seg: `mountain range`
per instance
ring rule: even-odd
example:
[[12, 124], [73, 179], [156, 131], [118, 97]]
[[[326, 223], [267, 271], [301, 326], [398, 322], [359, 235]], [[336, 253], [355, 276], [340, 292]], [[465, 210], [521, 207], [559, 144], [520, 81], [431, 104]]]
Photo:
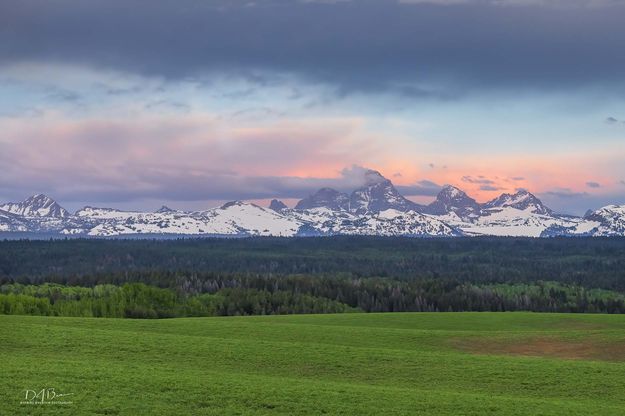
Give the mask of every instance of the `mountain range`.
[[154, 212], [123, 211], [111, 208], [85, 207], [72, 214], [51, 198], [42, 194], [32, 196], [21, 202], [0, 204], [0, 233], [38, 233], [92, 237], [137, 236], [156, 237], [160, 235], [218, 236], [298, 236], [365, 235], [427, 237], [477, 236], [482, 235], [543, 237], [564, 236], [625, 236], [625, 205], [610, 205], [588, 213], [583, 217], [557, 214], [526, 189], [512, 194], [503, 194], [487, 203], [479, 203], [457, 187], [445, 185], [431, 204], [422, 206], [403, 197], [391, 182], [376, 171], [370, 170], [365, 173], [364, 184], [349, 194], [330, 188], [323, 188], [298, 202], [294, 208], [289, 208], [281, 201], [274, 199], [267, 208], [245, 201], [232, 201], [220, 207], [201, 211], [180, 211], [164, 206]]

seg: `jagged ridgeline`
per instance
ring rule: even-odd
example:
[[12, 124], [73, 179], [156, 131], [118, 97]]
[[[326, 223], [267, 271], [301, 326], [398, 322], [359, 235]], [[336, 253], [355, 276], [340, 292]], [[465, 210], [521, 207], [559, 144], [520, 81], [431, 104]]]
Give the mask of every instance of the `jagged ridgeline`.
[[354, 235], [437, 237], [477, 236], [481, 235], [542, 237], [565, 236], [625, 236], [625, 205], [611, 205], [589, 212], [583, 217], [558, 214], [546, 206], [535, 195], [524, 189], [512, 194], [504, 194], [482, 205], [458, 188], [449, 185], [444, 186], [434, 201], [428, 205], [420, 205], [402, 196], [391, 182], [376, 171], [370, 170], [365, 173], [364, 185], [348, 193], [329, 188], [323, 188], [298, 202], [293, 209], [274, 198], [268, 208], [244, 201], [234, 201], [217, 208], [191, 212], [175, 210], [165, 206], [154, 212], [133, 212], [107, 208], [85, 207], [72, 214], [49, 197], [39, 194], [20, 202], [0, 205], [0, 232], [7, 237], [32, 235], [109, 237], [114, 236], [309, 236]]

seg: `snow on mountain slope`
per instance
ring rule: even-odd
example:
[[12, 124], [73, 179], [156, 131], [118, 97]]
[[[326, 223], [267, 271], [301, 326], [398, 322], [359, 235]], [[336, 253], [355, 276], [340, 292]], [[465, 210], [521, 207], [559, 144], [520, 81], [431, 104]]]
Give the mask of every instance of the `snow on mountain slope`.
[[452, 186], [445, 186], [432, 204], [426, 207], [415, 204], [400, 195], [390, 181], [375, 171], [365, 171], [365, 185], [348, 195], [325, 187], [304, 199], [293, 210], [276, 200], [272, 201], [269, 209], [248, 202], [234, 201], [217, 208], [193, 212], [176, 211], [164, 206], [155, 212], [124, 211], [108, 208], [86, 207], [71, 215], [52, 199], [40, 194], [19, 203], [4, 204], [0, 210], [0, 232], [39, 232], [89, 236], [150, 235], [291, 236], [331, 235], [434, 236], [483, 235], [540, 237], [563, 236], [625, 236], [625, 205], [610, 205], [589, 213], [583, 218], [555, 214], [530, 192], [522, 190], [514, 194], [505, 194], [485, 204], [479, 204], [459, 189]]
[[29, 230], [28, 223], [24, 219], [17, 215], [0, 209], [0, 232], [24, 232]]
[[74, 216], [78, 217], [94, 219], [113, 220], [124, 220], [135, 217], [143, 215], [148, 215], [149, 213], [136, 212], [130, 211], [123, 211], [115, 209], [109, 208], [99, 208], [87, 206], [75, 212]]
[[511, 194], [505, 193], [483, 205], [485, 209], [498, 208], [504, 208], [508, 207], [543, 215], [549, 215], [553, 214], [552, 210], [547, 207], [535, 196], [526, 190], [519, 190], [516, 194]]
[[462, 232], [439, 220], [434, 217], [413, 211], [401, 211], [394, 209], [388, 209], [377, 213], [373, 213], [357, 219], [350, 224], [343, 223], [340, 230], [340, 234], [358, 235], [405, 236], [416, 236], [420, 237], [435, 236], [461, 236]]
[[484, 214], [475, 221], [471, 223], [459, 223], [455, 225], [469, 235], [517, 236], [536, 237], [540, 237], [546, 229], [556, 227], [567, 228], [576, 227], [584, 221], [580, 218], [560, 217], [537, 213], [535, 207], [529, 205], [524, 209], [518, 209], [511, 206], [506, 206], [502, 208], [493, 208], [484, 210]]
[[482, 213], [482, 209], [481, 205], [471, 198], [463, 191], [451, 185], [445, 185], [439, 193], [434, 201], [425, 208], [425, 213], [436, 215], [445, 215], [454, 214], [463, 221], [467, 222], [471, 222]]
[[62, 207], [53, 199], [43, 194], [38, 194], [30, 197], [19, 203], [7, 203], [0, 206], [0, 210], [26, 217], [40, 217], [63, 218], [67, 218], [72, 215]]
[[258, 235], [291, 236], [296, 234], [301, 224], [297, 220], [286, 218], [271, 210], [263, 208], [253, 204], [237, 201], [226, 204], [222, 207], [203, 211], [189, 213], [171, 210], [162, 210], [145, 213], [114, 210], [115, 209], [85, 207], [76, 213], [76, 217], [86, 220], [83, 224], [75, 228], [66, 228], [61, 232], [65, 234], [80, 234], [83, 229], [87, 235], [96, 236], [107, 236], [137, 234], [224, 235]]
[[597, 210], [585, 216], [584, 218], [586, 222], [595, 226], [589, 231], [592, 235], [599, 236], [621, 236], [625, 235], [625, 205], [608, 205]]
[[373, 212], [363, 215], [358, 215], [348, 212], [337, 212], [327, 208], [317, 208], [309, 210], [286, 210], [285, 215], [295, 218], [305, 224], [310, 234], [314, 230], [320, 235], [369, 235], [392, 236], [402, 235], [411, 236], [456, 236], [461, 234], [459, 231], [434, 217], [411, 211], [406, 212], [393, 209], [389, 209], [379, 212]]
[[261, 207], [257, 205], [240, 201], [235, 201], [226, 204], [219, 208], [210, 210], [204, 212], [214, 230], [224, 230], [220, 234], [231, 234], [233, 229], [239, 231], [238, 233], [259, 236], [292, 236], [296, 235], [302, 223], [296, 219], [286, 217], [270, 209]]
[[293, 219], [306, 226], [305, 229], [309, 235], [327, 235], [336, 234], [340, 231], [342, 223], [348, 223], [357, 219], [357, 216], [346, 211], [336, 211], [330, 208], [324, 207], [319, 207], [315, 208], [302, 210], [293, 209], [289, 210], [283, 210], [281, 213], [285, 216]]
[[360, 188], [353, 191], [349, 198], [349, 209], [351, 213], [360, 214], [375, 213], [390, 209], [394, 209], [400, 211], [420, 211], [423, 207], [407, 199], [401, 195], [393, 185], [391, 181], [382, 176], [379, 172], [372, 170], [365, 171], [365, 185]]
[[87, 235], [96, 236], [106, 236], [136, 234], [175, 234], [190, 235], [210, 233], [206, 219], [199, 215], [193, 215], [176, 211], [156, 212], [134, 212], [103, 208], [86, 207], [76, 212], [75, 216], [83, 221], [76, 227], [63, 229], [62, 234], [80, 234], [83, 229]]

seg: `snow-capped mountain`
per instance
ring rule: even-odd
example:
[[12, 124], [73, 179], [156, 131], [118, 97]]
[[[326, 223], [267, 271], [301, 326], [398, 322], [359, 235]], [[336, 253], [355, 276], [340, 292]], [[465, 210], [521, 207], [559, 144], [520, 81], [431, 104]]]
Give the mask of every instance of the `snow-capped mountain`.
[[462, 232], [446, 223], [431, 216], [412, 211], [401, 211], [391, 208], [376, 213], [371, 212], [363, 216], [360, 216], [351, 221], [343, 221], [335, 226], [330, 234], [365, 235], [394, 236], [408, 236], [421, 237], [436, 236], [440, 237], [445, 236], [449, 237], [462, 235]]
[[533, 208], [519, 209], [511, 207], [503, 207], [505, 208], [485, 209], [482, 215], [477, 218], [472, 222], [457, 225], [467, 235], [521, 236], [534, 237], [562, 235], [554, 230], [561, 229], [569, 229], [576, 228], [585, 222], [582, 218], [566, 216], [547, 215], [534, 212]]
[[0, 210], [26, 217], [39, 217], [62, 218], [67, 218], [71, 216], [69, 212], [63, 208], [53, 199], [43, 194], [38, 194], [28, 198], [21, 202], [15, 203], [7, 203], [0, 206]]
[[364, 176], [366, 184], [362, 187], [353, 191], [349, 198], [349, 211], [358, 214], [363, 214], [380, 212], [391, 209], [403, 212], [410, 211], [421, 211], [423, 207], [409, 200], [402, 196], [388, 179], [382, 176], [379, 172], [372, 170], [367, 170]]
[[299, 234], [304, 235], [366, 235], [397, 236], [401, 235], [410, 236], [460, 236], [462, 232], [450, 225], [432, 216], [412, 211], [400, 211], [392, 208], [376, 212], [372, 211], [361, 215], [347, 211], [335, 211], [325, 207], [321, 207], [308, 210], [299, 210], [295, 209], [282, 211], [283, 215], [293, 218], [304, 224]]
[[297, 234], [299, 229], [303, 224], [299, 221], [293, 218], [281, 215], [275, 211], [250, 203], [239, 201], [234, 201], [223, 205], [222, 207], [205, 211], [201, 213], [209, 220], [209, 224], [213, 227], [212, 234], [233, 234], [267, 236], [293, 236]]
[[327, 208], [333, 211], [344, 211], [359, 215], [375, 213], [391, 209], [404, 212], [412, 210], [415, 211], [420, 211], [422, 207], [407, 199], [401, 195], [389, 180], [382, 176], [379, 172], [372, 170], [367, 170], [364, 174], [364, 185], [353, 191], [350, 195], [343, 193], [331, 188], [323, 188], [311, 195], [299, 201], [295, 207], [296, 210], [307, 210], [317, 208]]
[[5, 232], [25, 232], [29, 230], [28, 223], [26, 219], [18, 215], [2, 210], [0, 210], [0, 231]]
[[451, 185], [447, 185], [442, 188], [435, 201], [426, 207], [425, 212], [433, 215], [437, 218], [462, 231], [464, 235], [526, 236], [531, 237], [549, 236], [569, 234], [584, 222], [581, 218], [576, 217], [556, 215], [535, 196], [526, 190], [520, 190], [514, 194], [503, 194], [497, 198], [484, 204], [480, 204], [461, 190]]
[[586, 232], [593, 235], [602, 236], [621, 236], [625, 235], [625, 205], [609, 205], [600, 209], [588, 214], [584, 218], [586, 221], [592, 228]]
[[76, 212], [75, 217], [81, 220], [78, 227], [69, 227], [62, 230], [62, 234], [84, 234], [92, 236], [107, 236], [137, 234], [169, 234], [192, 235], [258, 235], [291, 236], [296, 235], [302, 224], [295, 219], [290, 218], [280, 215], [272, 210], [249, 203], [238, 201], [234, 201], [226, 204], [221, 207], [197, 212], [186, 212], [160, 209], [156, 212], [133, 212], [104, 208], [86, 207]]
[[447, 215], [453, 213], [457, 215], [462, 221], [470, 222], [481, 215], [482, 211], [481, 205], [463, 191], [451, 185], [445, 185], [431, 204], [426, 207], [426, 212], [435, 215]]
[[505, 193], [494, 199], [488, 202], [484, 206], [485, 209], [494, 209], [513, 208], [518, 210], [531, 212], [536, 214], [545, 215], [551, 215], [553, 214], [552, 210], [547, 207], [535, 196], [526, 190], [520, 190], [514, 194]]
[[164, 206], [154, 212], [125, 211], [109, 208], [85, 207], [72, 214], [49, 197], [39, 194], [20, 202], [0, 205], [0, 232], [56, 233], [66, 235], [107, 237], [127, 235], [140, 236], [174, 235], [239, 236], [297, 236], [366, 235], [427, 237], [432, 236], [469, 236], [484, 235], [546, 237], [557, 236], [625, 236], [625, 206], [610, 205], [588, 213], [583, 218], [556, 214], [528, 191], [521, 190], [514, 194], [504, 194], [482, 205], [461, 190], [451, 185], [444, 186], [433, 203], [427, 206], [419, 205], [403, 197], [389, 180], [376, 171], [366, 171], [363, 185], [349, 194], [329, 188], [323, 188], [298, 202], [294, 208], [288, 208], [283, 202], [273, 199], [268, 209], [249, 202], [234, 201], [217, 208], [191, 212], [180, 211]]

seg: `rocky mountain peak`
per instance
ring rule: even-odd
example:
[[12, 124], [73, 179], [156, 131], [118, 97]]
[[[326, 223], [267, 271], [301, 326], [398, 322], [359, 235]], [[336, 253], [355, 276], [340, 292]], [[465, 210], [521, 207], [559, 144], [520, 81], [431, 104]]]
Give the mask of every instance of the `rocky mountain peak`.
[[172, 209], [165, 205], [161, 206], [157, 211], [156, 209], [155, 213], [171, 213], [176, 211]]
[[23, 201], [18, 203], [9, 203], [0, 205], [0, 209], [11, 213], [28, 217], [40, 217], [63, 218], [67, 218], [72, 215], [62, 207], [53, 199], [43, 194], [37, 194], [27, 198]]
[[336, 211], [345, 210], [349, 210], [349, 196], [334, 189], [330, 188], [322, 188], [313, 194], [299, 201], [295, 207], [298, 210], [302, 210], [323, 207]]
[[390, 183], [390, 180], [389, 180], [382, 175], [377, 171], [369, 169], [369, 170], [365, 171], [364, 176], [365, 182], [365, 186], [378, 185], [376, 184], [386, 183]]
[[550, 215], [554, 212], [546, 206], [534, 195], [525, 189], [521, 189], [513, 194], [505, 193], [485, 204], [485, 208], [502, 208], [509, 207], [521, 210], [529, 210], [534, 213], [545, 215]]
[[225, 210], [232, 207], [239, 207], [249, 205], [255, 205], [248, 202], [243, 201], [239, 200], [236, 200], [225, 203], [218, 209]]
[[350, 211], [357, 214], [361, 214], [369, 212], [380, 212], [389, 209], [395, 209], [399, 211], [420, 211], [423, 207], [407, 199], [400, 194], [394, 186], [391, 181], [384, 177], [379, 172], [372, 170], [368, 170], [365, 174], [365, 185], [351, 193], [349, 201], [349, 207]]
[[460, 189], [452, 185], [447, 184], [443, 186], [443, 187], [439, 193], [437, 199], [446, 200], [453, 200], [467, 197], [466, 193]]
[[279, 212], [283, 210], [289, 208], [281, 201], [276, 199], [272, 199], [269, 206], [269, 209]]
[[434, 215], [446, 215], [452, 213], [454, 213], [464, 220], [469, 220], [481, 214], [481, 206], [474, 199], [470, 197], [462, 190], [452, 185], [445, 185], [441, 190], [434, 201], [427, 207], [427, 212]]

